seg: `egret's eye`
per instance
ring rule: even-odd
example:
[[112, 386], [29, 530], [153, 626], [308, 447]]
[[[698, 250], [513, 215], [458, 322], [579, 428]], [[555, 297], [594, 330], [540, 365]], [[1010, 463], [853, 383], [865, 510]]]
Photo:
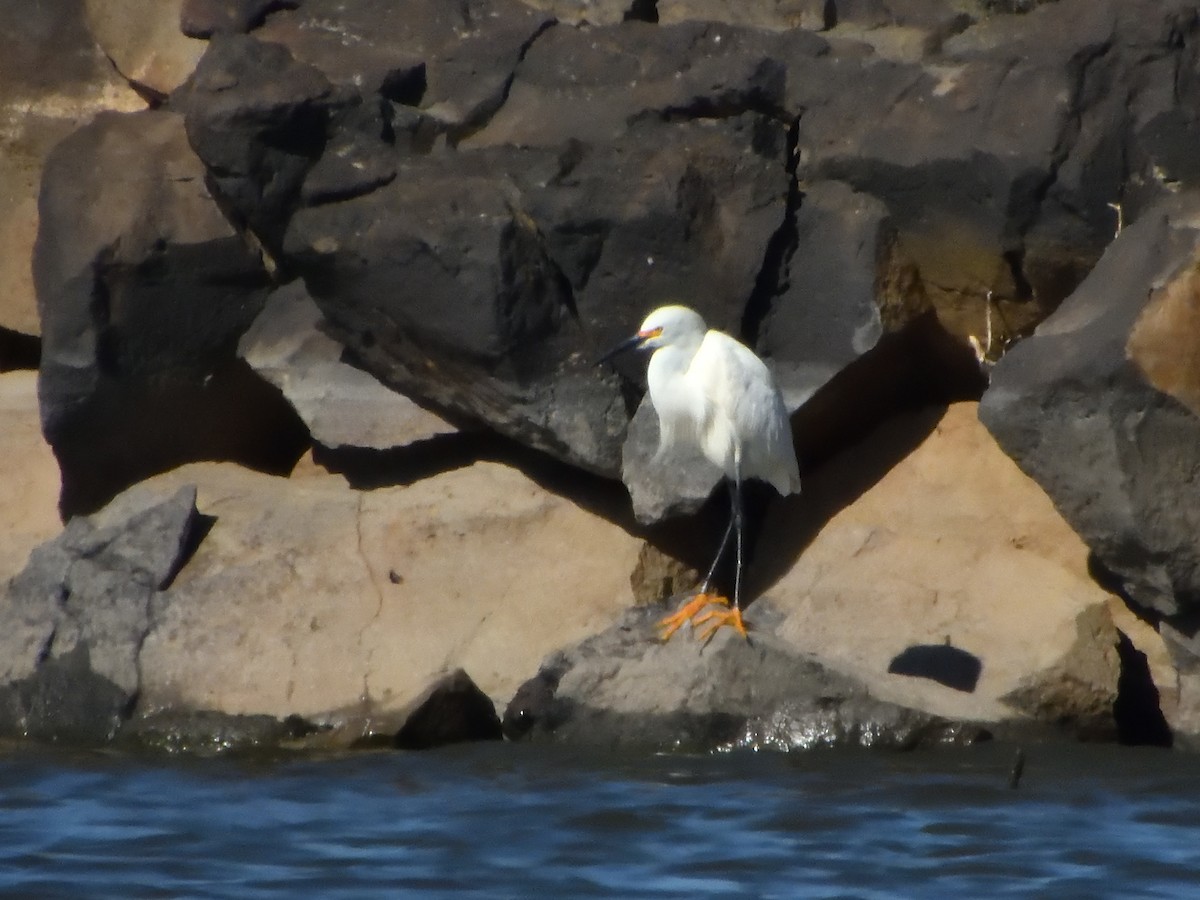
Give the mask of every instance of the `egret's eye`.
[[639, 332], [639, 338], [646, 340], [659, 337], [663, 331], [663, 327], [657, 327], [649, 330]]

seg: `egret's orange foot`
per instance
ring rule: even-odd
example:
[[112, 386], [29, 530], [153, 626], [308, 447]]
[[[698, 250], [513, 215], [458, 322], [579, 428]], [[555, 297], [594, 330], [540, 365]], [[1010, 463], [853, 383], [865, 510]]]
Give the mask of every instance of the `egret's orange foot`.
[[720, 628], [728, 626], [734, 629], [744, 638], [748, 639], [748, 632], [740, 609], [735, 606], [731, 606], [725, 598], [721, 598], [721, 604], [729, 608], [722, 610], [711, 610], [695, 619], [693, 625], [697, 627], [707, 622], [711, 623], [697, 638], [705, 643], [711, 639]]
[[725, 599], [717, 595], [701, 592], [680, 607], [678, 611], [660, 620], [658, 626], [662, 631], [660, 638], [663, 642], [668, 641], [683, 624], [695, 623], [691, 622], [703, 608], [713, 604], [728, 604]]

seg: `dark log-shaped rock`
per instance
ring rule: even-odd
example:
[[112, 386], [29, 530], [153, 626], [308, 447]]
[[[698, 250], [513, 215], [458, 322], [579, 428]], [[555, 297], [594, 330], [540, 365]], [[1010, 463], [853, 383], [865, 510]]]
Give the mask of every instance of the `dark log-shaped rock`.
[[1127, 594], [1142, 607], [1168, 616], [1200, 610], [1200, 476], [1200, 384], [1197, 380], [1195, 343], [1200, 327], [1194, 311], [1197, 286], [1200, 198], [1193, 194], [1152, 208], [1117, 238], [1088, 278], [1055, 315], [999, 362], [979, 414], [1006, 452], [1043, 487], [1093, 551], [1102, 566], [1117, 577]]
[[34, 550], [27, 568], [8, 584], [0, 606], [0, 732], [38, 738], [98, 742], [111, 739], [129, 715], [139, 690], [138, 655], [151, 623], [153, 598], [167, 586], [186, 556], [197, 520], [195, 488], [182, 488], [174, 497], [146, 505], [135, 497], [106, 509], [102, 517], [75, 517], [58, 538]]
[[802, 656], [768, 633], [756, 631], [750, 642], [726, 632], [705, 646], [684, 636], [663, 644], [655, 636], [653, 622], [663, 611], [656, 605], [630, 611], [622, 620], [604, 632], [548, 659], [539, 673], [518, 691], [504, 714], [505, 733], [511, 738], [605, 746], [700, 750], [745, 748], [795, 750], [826, 746], [866, 746], [900, 748], [943, 743], [967, 743], [987, 736], [982, 727], [952, 723], [931, 715], [871, 698], [863, 685]]

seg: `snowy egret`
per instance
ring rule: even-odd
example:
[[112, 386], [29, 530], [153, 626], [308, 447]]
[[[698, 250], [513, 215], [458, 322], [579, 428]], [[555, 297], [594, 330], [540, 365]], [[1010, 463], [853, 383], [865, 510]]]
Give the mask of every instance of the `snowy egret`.
[[[731, 495], [731, 515], [716, 555], [695, 597], [660, 622], [663, 640], [669, 639], [682, 625], [711, 623], [700, 637], [704, 641], [726, 624], [746, 636], [740, 597], [743, 556], [742, 481], [755, 478], [768, 482], [783, 496], [800, 490], [800, 476], [786, 408], [768, 367], [751, 349], [723, 332], [708, 329], [702, 317], [688, 306], [668, 305], [651, 312], [635, 335], [617, 346], [601, 359], [602, 364], [626, 349], [653, 349], [647, 373], [650, 398], [659, 418], [660, 442], [656, 459], [677, 443], [695, 446], [726, 475]], [[731, 534], [736, 534], [736, 560], [733, 602], [710, 591], [715, 571], [728, 546]], [[708, 606], [724, 606], [724, 610], [713, 609], [699, 615]]]

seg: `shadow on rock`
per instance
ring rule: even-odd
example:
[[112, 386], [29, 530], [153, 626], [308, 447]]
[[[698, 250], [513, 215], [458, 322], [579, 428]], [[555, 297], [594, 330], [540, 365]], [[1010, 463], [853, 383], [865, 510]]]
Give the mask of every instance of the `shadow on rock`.
[[887, 673], [930, 679], [958, 691], [969, 693], [974, 692], [983, 668], [982, 661], [975, 655], [962, 649], [948, 645], [913, 645], [896, 655], [888, 666]]

